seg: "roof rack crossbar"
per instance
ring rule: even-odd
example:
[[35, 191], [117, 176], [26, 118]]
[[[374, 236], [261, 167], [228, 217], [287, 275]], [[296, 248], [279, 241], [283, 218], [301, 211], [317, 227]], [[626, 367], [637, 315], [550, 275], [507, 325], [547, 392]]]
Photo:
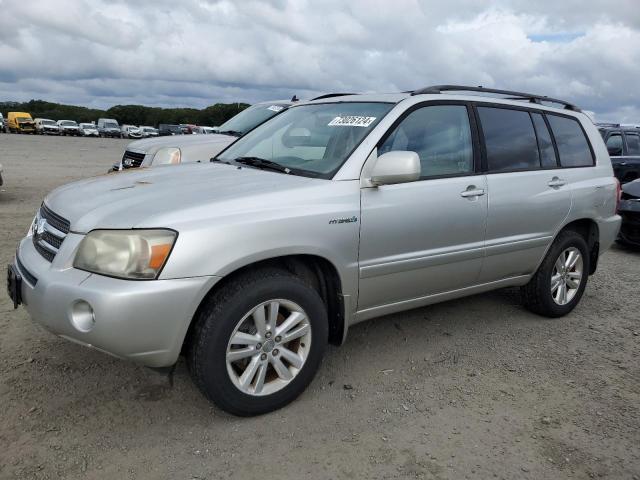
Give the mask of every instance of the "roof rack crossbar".
[[435, 85], [412, 91], [410, 95], [431, 94], [439, 94], [448, 91], [465, 91], [487, 93], [507, 96], [514, 100], [527, 100], [533, 103], [541, 104], [543, 102], [554, 103], [563, 105], [565, 109], [579, 112], [581, 110], [575, 105], [565, 101], [545, 96], [513, 91], [497, 89], [487, 88], [481, 86], [443, 85]]

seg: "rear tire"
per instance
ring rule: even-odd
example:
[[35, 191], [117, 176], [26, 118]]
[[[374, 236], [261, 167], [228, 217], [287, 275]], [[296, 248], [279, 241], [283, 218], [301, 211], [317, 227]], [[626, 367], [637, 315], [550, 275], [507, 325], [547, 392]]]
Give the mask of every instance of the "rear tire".
[[208, 299], [197, 315], [187, 350], [187, 362], [194, 382], [204, 395], [225, 411], [240, 416], [253, 416], [273, 411], [290, 403], [302, 393], [312, 380], [321, 362], [328, 339], [328, 325], [326, 308], [317, 291], [298, 278], [283, 270], [271, 269], [248, 273], [231, 281]]
[[590, 269], [590, 258], [586, 241], [580, 234], [571, 230], [566, 230], [561, 232], [554, 241], [538, 270], [529, 283], [521, 288], [521, 295], [524, 306], [531, 311], [540, 315], [552, 318], [561, 317], [571, 312], [579, 302], [586, 286]]

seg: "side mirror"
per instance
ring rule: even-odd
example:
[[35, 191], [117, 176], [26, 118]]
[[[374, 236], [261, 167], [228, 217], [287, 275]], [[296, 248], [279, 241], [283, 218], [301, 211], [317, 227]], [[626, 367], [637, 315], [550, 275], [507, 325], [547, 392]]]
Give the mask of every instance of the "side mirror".
[[390, 151], [378, 157], [372, 171], [371, 179], [371, 183], [375, 185], [396, 184], [416, 181], [420, 178], [421, 170], [421, 166], [419, 157], [417, 153], [410, 151]]

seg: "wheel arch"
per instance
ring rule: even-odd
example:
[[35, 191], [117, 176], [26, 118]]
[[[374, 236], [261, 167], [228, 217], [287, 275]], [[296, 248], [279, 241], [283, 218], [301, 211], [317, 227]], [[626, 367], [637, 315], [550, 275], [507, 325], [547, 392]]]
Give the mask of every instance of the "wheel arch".
[[260, 269], [277, 268], [292, 273], [317, 291], [326, 305], [329, 322], [329, 343], [339, 345], [344, 341], [346, 327], [345, 314], [346, 309], [343, 294], [343, 283], [338, 270], [332, 262], [322, 256], [311, 254], [294, 254], [290, 255], [278, 256], [252, 262], [238, 267], [227, 273], [204, 295], [192, 317], [182, 345], [182, 353], [192, 339], [193, 328], [196, 320], [202, 309], [211, 296], [223, 288], [234, 279], [248, 272]]
[[588, 248], [590, 260], [589, 275], [594, 274], [597, 268], [600, 247], [599, 240], [599, 228], [597, 222], [590, 218], [583, 218], [574, 220], [563, 226], [563, 228], [556, 234], [556, 238], [563, 231], [571, 230], [581, 235], [586, 241]]

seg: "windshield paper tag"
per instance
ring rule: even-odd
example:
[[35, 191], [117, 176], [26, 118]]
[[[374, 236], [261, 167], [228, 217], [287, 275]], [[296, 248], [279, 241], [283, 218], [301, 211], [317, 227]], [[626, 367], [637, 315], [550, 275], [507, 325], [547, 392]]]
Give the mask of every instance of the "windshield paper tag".
[[284, 108], [284, 107], [276, 105], [272, 105], [267, 108], [267, 109], [275, 112], [279, 112], [283, 110]]
[[337, 116], [327, 124], [330, 126], [368, 127], [376, 120], [376, 117], [356, 116]]

